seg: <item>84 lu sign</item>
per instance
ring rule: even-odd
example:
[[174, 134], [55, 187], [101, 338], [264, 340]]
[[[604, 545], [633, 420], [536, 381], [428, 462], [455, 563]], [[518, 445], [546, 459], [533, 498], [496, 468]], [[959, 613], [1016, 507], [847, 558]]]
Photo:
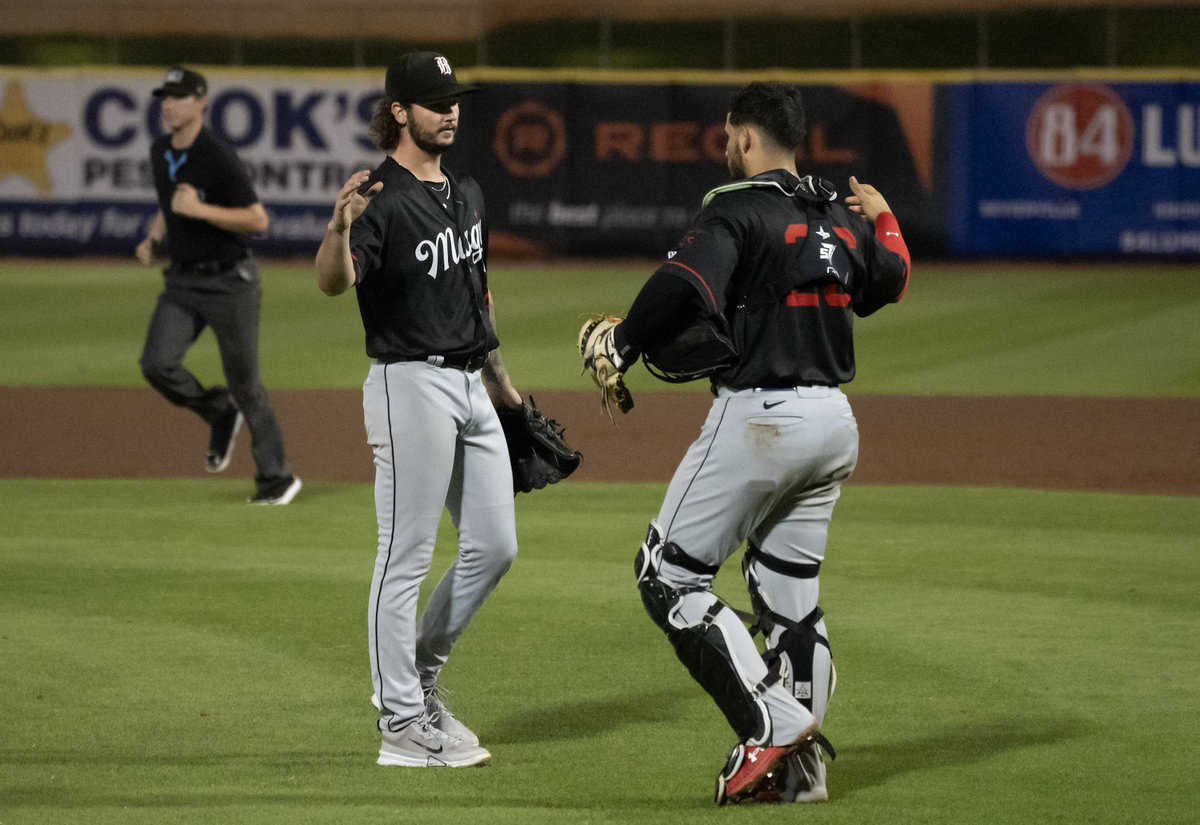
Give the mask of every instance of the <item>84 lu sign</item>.
[[1062, 83], [988, 82], [958, 85], [945, 93], [944, 125], [951, 137], [947, 159], [950, 209], [946, 217], [951, 252], [974, 255], [1070, 256], [1159, 253], [1172, 255], [1200, 253], [1200, 231], [1195, 218], [1200, 210], [1200, 74], [1195, 79], [1068, 80]]
[[1134, 121], [1124, 101], [1107, 86], [1073, 84], [1053, 87], [1037, 101], [1028, 119], [1026, 130], [1026, 147], [1037, 168], [1046, 178], [1066, 188], [1080, 190], [1095, 189], [1111, 181], [1124, 170], [1133, 153], [1135, 134]]

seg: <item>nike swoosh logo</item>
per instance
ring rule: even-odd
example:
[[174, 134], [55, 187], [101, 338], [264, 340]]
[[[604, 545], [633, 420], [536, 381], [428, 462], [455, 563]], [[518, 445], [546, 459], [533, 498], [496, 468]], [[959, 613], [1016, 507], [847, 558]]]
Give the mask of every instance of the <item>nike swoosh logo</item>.
[[763, 409], [771, 409], [781, 404], [786, 403], [786, 400], [780, 400], [782, 401], [770, 402], [763, 402]]

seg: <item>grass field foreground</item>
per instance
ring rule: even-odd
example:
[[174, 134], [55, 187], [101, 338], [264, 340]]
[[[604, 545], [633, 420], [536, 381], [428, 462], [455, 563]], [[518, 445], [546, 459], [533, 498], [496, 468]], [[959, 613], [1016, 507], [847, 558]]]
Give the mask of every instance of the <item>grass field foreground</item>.
[[[855, 325], [859, 372], [850, 389], [855, 393], [1199, 397], [1200, 389], [1200, 265], [929, 265], [917, 260], [911, 286], [903, 302]], [[119, 262], [32, 262], [0, 259], [0, 286], [6, 297], [0, 312], [0, 386], [144, 386], [137, 362], [161, 279], [157, 271]], [[490, 273], [506, 362], [521, 389], [587, 389], [591, 383], [581, 377], [573, 342], [586, 312], [624, 313], [656, 263], [641, 264], [574, 264], [557, 266], [495, 262]], [[265, 261], [261, 343], [263, 372], [268, 389], [358, 388], [366, 372], [361, 325], [353, 295], [330, 299], [318, 293], [310, 266]], [[206, 331], [186, 362], [206, 381], [219, 382], [219, 364], [212, 334]], [[635, 367], [628, 377], [633, 391], [670, 389]], [[701, 382], [683, 386], [680, 391], [705, 391]]]
[[[1193, 772], [1200, 760], [1198, 610], [1200, 510], [1192, 498], [969, 489], [848, 487], [839, 506], [821, 582], [840, 679], [825, 730], [841, 752], [830, 771], [831, 804], [800, 809], [713, 807], [710, 784], [734, 738], [643, 612], [632, 583], [632, 555], [663, 491], [660, 485], [566, 484], [518, 499], [519, 559], [462, 641], [444, 676], [454, 706], [495, 754], [490, 767], [450, 771], [377, 768], [365, 640], [365, 604], [375, 542], [370, 487], [314, 483], [287, 509], [246, 508], [237, 479], [169, 482], [0, 481], [6, 528], [0, 540], [0, 817], [2, 825], [394, 823], [637, 823], [780, 822], [978, 825], [1192, 823], [1200, 797]], [[718, 577], [717, 591], [745, 607], [742, 583], [732, 562]], [[444, 542], [434, 564], [443, 568], [451, 556]]]

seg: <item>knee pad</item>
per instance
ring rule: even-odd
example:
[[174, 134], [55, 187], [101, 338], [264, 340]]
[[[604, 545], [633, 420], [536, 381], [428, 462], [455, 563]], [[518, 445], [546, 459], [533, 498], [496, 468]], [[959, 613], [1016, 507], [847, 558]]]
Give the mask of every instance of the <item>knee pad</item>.
[[679, 659], [691, 675], [714, 700], [740, 739], [753, 744], [765, 743], [771, 735], [770, 717], [762, 697], [779, 678], [769, 673], [751, 638], [733, 611], [714, 595], [709, 586], [677, 588], [659, 578], [658, 568], [664, 558], [675, 564], [692, 569], [688, 564], [702, 565], [675, 545], [662, 542], [658, 526], [652, 522], [646, 540], [638, 551], [635, 566], [642, 601], [652, 620], [665, 632]]
[[[643, 601], [650, 616], [661, 629], [667, 630], [667, 612], [675, 594], [699, 590], [710, 591], [711, 579], [720, 569], [716, 566], [708, 565], [690, 556], [674, 542], [663, 542], [663, 532], [656, 521], [650, 521], [646, 537], [635, 556], [635, 575]], [[664, 579], [661, 568], [664, 562], [693, 574], [690, 582], [675, 581], [669, 576]]]

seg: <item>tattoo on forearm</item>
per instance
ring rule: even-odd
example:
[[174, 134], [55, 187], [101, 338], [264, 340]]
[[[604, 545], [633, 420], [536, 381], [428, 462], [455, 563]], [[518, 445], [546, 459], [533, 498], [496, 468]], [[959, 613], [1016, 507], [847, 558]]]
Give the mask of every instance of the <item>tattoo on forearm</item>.
[[483, 377], [500, 386], [503, 386], [509, 383], [509, 377], [498, 347], [489, 353], [486, 361], [482, 369]]

